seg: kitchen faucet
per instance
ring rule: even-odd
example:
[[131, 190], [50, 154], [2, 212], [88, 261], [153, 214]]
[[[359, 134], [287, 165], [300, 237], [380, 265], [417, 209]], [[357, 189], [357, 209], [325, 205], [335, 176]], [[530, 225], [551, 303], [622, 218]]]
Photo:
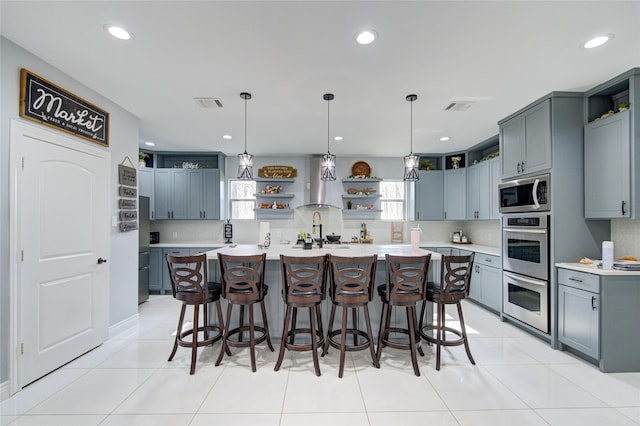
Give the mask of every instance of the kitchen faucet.
[[[320, 227], [319, 228], [319, 237], [321, 241], [323, 237], [322, 232], [322, 220], [320, 212], [316, 210], [317, 211], [313, 211], [312, 220], [312, 234], [316, 234], [316, 226]], [[316, 225], [316, 214], [318, 218], [318, 225]]]

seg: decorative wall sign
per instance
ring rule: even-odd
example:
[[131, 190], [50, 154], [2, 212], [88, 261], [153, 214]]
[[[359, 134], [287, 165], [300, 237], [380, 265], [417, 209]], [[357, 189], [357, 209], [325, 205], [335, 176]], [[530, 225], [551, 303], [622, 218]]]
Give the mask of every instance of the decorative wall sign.
[[119, 214], [120, 220], [121, 221], [136, 221], [137, 219], [137, 211], [133, 210], [121, 210]]
[[137, 196], [137, 189], [135, 188], [128, 187], [124, 186], [120, 186], [119, 189], [119, 195], [122, 197], [132, 198], [136, 198]]
[[293, 178], [297, 176], [297, 169], [291, 166], [280, 166], [274, 165], [272, 166], [267, 166], [261, 167], [258, 171], [258, 176], [262, 178]]
[[133, 210], [137, 209], [137, 200], [133, 199], [124, 199], [122, 197], [119, 201], [119, 209], [129, 209]]
[[120, 222], [120, 231], [125, 232], [134, 230], [138, 229], [138, 225], [137, 221], [129, 221], [125, 222]]
[[20, 116], [74, 135], [106, 147], [109, 147], [109, 113], [25, 69], [21, 69], [20, 99]]
[[118, 166], [119, 179], [119, 183], [123, 185], [134, 186], [134, 188], [137, 184], [137, 172], [136, 168], [126, 166], [120, 163]]

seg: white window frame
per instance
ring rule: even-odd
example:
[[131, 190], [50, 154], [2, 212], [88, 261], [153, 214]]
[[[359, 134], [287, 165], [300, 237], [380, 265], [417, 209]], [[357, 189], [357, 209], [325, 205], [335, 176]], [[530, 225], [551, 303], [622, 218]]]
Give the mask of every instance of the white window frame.
[[[405, 181], [401, 180], [387, 180], [380, 182], [380, 192], [381, 196], [380, 200], [382, 211], [381, 216], [381, 220], [392, 221], [405, 220], [407, 212], [406, 193], [406, 189], [407, 185]], [[402, 198], [384, 198], [382, 186], [388, 183], [402, 183], [402, 189], [400, 192]], [[385, 210], [383, 207], [383, 202], [396, 202], [401, 203], [402, 208], [402, 212], [401, 217], [391, 218], [385, 217]]]
[[[228, 179], [228, 190], [229, 196], [228, 213], [228, 217], [232, 220], [255, 220], [256, 218], [255, 207], [256, 199], [255, 194], [257, 186], [255, 181], [245, 181], [238, 179]], [[254, 189], [253, 193], [250, 197], [244, 198], [234, 198], [232, 189], [234, 182], [252, 182], [254, 185]], [[240, 218], [233, 216], [233, 208], [234, 202], [247, 202], [252, 201], [252, 217]]]

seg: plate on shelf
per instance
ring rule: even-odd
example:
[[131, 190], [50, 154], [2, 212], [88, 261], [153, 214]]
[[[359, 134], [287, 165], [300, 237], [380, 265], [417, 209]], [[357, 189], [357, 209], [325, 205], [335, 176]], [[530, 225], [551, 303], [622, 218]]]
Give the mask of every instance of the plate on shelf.
[[363, 161], [359, 161], [355, 163], [354, 163], [351, 170], [354, 177], [355, 176], [363, 176], [367, 177], [371, 175], [371, 168], [369, 164], [367, 162]]

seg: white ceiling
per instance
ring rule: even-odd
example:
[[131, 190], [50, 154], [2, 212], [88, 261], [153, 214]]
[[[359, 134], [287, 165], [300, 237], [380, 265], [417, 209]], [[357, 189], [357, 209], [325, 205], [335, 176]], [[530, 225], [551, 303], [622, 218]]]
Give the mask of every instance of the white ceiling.
[[[415, 92], [419, 98], [413, 105], [413, 151], [437, 153], [467, 148], [498, 133], [497, 121], [551, 91], [583, 91], [640, 64], [640, 1], [559, 2], [404, 1], [67, 1], [1, 1], [1, 34], [137, 116], [140, 120], [140, 141], [155, 141], [157, 150], [213, 150], [232, 155], [244, 151], [244, 102], [238, 94], [246, 90], [254, 95], [247, 105], [247, 151], [256, 155], [325, 153], [327, 148], [327, 103], [321, 96], [328, 91], [336, 95], [330, 106], [331, 136], [343, 135], [344, 141], [331, 143], [331, 152], [337, 155], [402, 156], [410, 150], [410, 105], [404, 96]], [[134, 32], [135, 39], [127, 43], [110, 38], [102, 28], [106, 24], [118, 24]], [[613, 33], [616, 37], [604, 47], [587, 50], [580, 47], [588, 38], [601, 33]], [[356, 31], [366, 28], [374, 29], [380, 37], [373, 45], [361, 46], [353, 42]], [[443, 111], [452, 99], [477, 99], [475, 105], [465, 112]], [[224, 105], [223, 109], [200, 109], [193, 97], [217, 97]], [[232, 134], [233, 141], [222, 140], [223, 134]], [[452, 137], [447, 143], [438, 141], [444, 135]]]

